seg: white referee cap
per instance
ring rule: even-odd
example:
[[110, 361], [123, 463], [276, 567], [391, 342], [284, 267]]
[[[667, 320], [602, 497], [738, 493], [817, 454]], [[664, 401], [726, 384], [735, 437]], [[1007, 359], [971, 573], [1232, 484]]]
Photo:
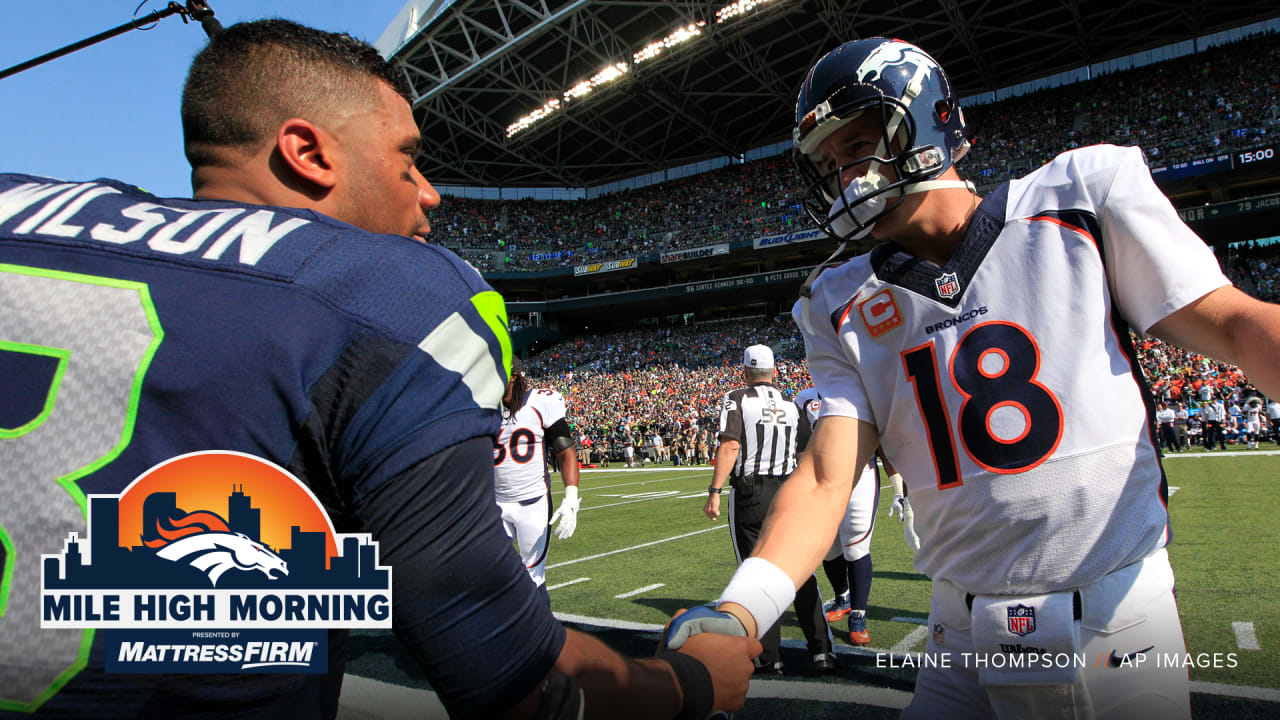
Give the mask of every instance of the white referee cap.
[[774, 367], [774, 356], [770, 347], [760, 344], [749, 346], [744, 353], [743, 365], [746, 367], [766, 369]]

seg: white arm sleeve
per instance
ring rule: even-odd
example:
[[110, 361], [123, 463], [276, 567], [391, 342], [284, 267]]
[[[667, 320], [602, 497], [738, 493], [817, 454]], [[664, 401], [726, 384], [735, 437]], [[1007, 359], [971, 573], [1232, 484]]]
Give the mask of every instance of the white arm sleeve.
[[1230, 283], [1222, 272], [1212, 251], [1181, 219], [1167, 198], [1155, 185], [1138, 147], [1122, 151], [1123, 158], [1110, 185], [1094, 196], [1101, 198], [1098, 205], [1109, 285], [1122, 312], [1136, 330], [1144, 334], [1152, 325], [1212, 291]]

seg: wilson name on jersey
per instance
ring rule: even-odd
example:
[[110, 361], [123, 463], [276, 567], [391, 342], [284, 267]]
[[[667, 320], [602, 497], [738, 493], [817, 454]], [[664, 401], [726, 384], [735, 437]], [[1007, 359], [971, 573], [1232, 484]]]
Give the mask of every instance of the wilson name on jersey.
[[799, 302], [794, 312], [804, 332], [810, 369], [822, 398], [822, 415], [847, 415], [876, 425], [883, 448], [906, 480], [923, 541], [915, 566], [931, 578], [951, 581], [971, 592], [1007, 594], [1045, 592], [1083, 585], [1149, 554], [1167, 541], [1164, 476], [1152, 434], [1150, 400], [1129, 337], [1130, 325], [1142, 333], [1167, 315], [1226, 283], [1209, 248], [1189, 230], [1153, 183], [1139, 149], [1096, 146], [1066, 153], [1027, 177], [1000, 187], [980, 204], [954, 257], [941, 269], [887, 244], [820, 275], [807, 310]]
[[780, 391], [768, 384], [759, 384], [731, 391], [723, 398], [719, 429], [719, 437], [742, 442], [733, 471], [734, 478], [749, 475], [784, 476], [790, 474], [795, 466], [796, 445], [799, 414], [795, 404], [785, 398]]
[[525, 402], [515, 414], [503, 412], [503, 422], [494, 450], [495, 480], [496, 499], [501, 502], [513, 502], [542, 496], [548, 493], [549, 475], [545, 457], [545, 430], [566, 416], [565, 403], [562, 393], [549, 389], [531, 389], [526, 393]]

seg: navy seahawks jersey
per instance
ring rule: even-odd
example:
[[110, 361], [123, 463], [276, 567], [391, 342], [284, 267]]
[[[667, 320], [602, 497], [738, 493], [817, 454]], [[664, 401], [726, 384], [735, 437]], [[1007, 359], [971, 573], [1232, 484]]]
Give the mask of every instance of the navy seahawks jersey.
[[1139, 149], [1097, 145], [1065, 153], [1030, 175], [1003, 186], [981, 201], [955, 254], [943, 268], [921, 261], [890, 242], [825, 272], [815, 282], [811, 299], [793, 311], [804, 331], [809, 367], [822, 400], [821, 415], [841, 415], [876, 425], [882, 447], [906, 480], [922, 541], [915, 566], [931, 578], [949, 581], [974, 594], [1033, 594], [1081, 586], [1150, 554], [1168, 542], [1165, 480], [1152, 433], [1150, 399], [1130, 340], [1129, 327], [1142, 333], [1172, 313], [1227, 283], [1210, 249], [1187, 228], [1153, 182]]
[[[478, 487], [455, 487], [455, 477], [418, 488], [430, 510], [412, 530], [447, 535], [502, 581], [511, 600], [465, 596], [453, 610], [459, 618], [501, 617], [530, 631], [520, 635], [476, 630], [467, 638], [440, 638], [436, 648], [411, 648], [431, 671], [433, 654], [483, 656], [483, 672], [458, 682], [458, 692], [492, 701], [496, 696], [523, 696], [543, 678], [563, 643], [563, 631], [540, 603], [500, 526], [487, 467], [487, 448], [496, 433], [510, 355], [503, 303], [473, 268], [445, 249], [398, 236], [371, 234], [314, 212], [207, 200], [162, 199], [115, 181], [68, 183], [21, 175], [0, 175], [0, 465], [0, 526], [4, 536], [0, 626], [0, 717], [10, 709], [73, 717], [188, 716], [199, 712], [333, 715], [343, 666], [342, 642], [331, 642], [330, 677], [287, 675], [224, 676], [102, 675], [100, 643], [82, 646], [90, 632], [39, 629], [40, 555], [60, 552], [69, 532], [85, 532], [84, 495], [119, 492], [142, 472], [168, 458], [214, 448], [252, 454], [287, 468], [306, 483], [325, 506], [338, 532], [367, 531], [361, 505], [393, 484], [413, 482], [426, 460], [473, 438], [484, 438], [479, 463]], [[416, 594], [400, 589], [402, 582], [427, 582], [395, 573], [397, 625]], [[463, 559], [436, 558], [441, 568]]]

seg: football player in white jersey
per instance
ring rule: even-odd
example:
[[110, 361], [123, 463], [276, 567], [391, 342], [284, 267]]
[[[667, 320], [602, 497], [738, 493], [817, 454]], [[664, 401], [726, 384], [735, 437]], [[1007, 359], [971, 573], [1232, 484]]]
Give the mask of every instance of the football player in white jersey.
[[[579, 469], [573, 434], [565, 418], [565, 400], [559, 391], [543, 388], [529, 389], [519, 358], [513, 358], [512, 372], [503, 401], [502, 426], [494, 448], [495, 494], [507, 534], [513, 537], [530, 576], [539, 587], [545, 586], [545, 570], [550, 528], [556, 526], [557, 539], [569, 539], [576, 529], [576, 517], [581, 502], [578, 495]], [[555, 453], [565, 486], [565, 497], [553, 516], [546, 453]]]
[[[673, 621], [665, 637], [669, 646], [704, 630], [754, 632], [770, 625], [827, 552], [855, 477], [879, 444], [906, 477], [922, 538], [915, 566], [933, 579], [929, 642], [906, 718], [1184, 718], [1190, 715], [1187, 669], [1138, 659], [1185, 651], [1165, 544], [1169, 538], [1165, 480], [1153, 432], [1151, 399], [1129, 338], [1129, 328], [1238, 365], [1264, 393], [1280, 395], [1280, 308], [1249, 297], [1230, 285], [1209, 248], [1188, 229], [1152, 180], [1140, 149], [1098, 146], [1075, 149], [980, 199], [952, 166], [968, 149], [962, 112], [943, 70], [923, 50], [902, 41], [874, 38], [847, 43], [821, 58], [803, 81], [797, 104], [794, 157], [810, 185], [804, 201], [811, 217], [841, 244], [871, 236], [883, 244], [806, 282], [793, 314], [803, 331], [810, 372], [823, 399], [822, 418], [801, 464], [777, 496], [753, 556], [739, 567], [716, 607]], [[1026, 660], [1061, 653], [1089, 661], [1035, 664]]]
[[1247, 435], [1247, 449], [1258, 449], [1262, 434], [1262, 401], [1256, 397], [1252, 397], [1243, 405], [1244, 428]]

